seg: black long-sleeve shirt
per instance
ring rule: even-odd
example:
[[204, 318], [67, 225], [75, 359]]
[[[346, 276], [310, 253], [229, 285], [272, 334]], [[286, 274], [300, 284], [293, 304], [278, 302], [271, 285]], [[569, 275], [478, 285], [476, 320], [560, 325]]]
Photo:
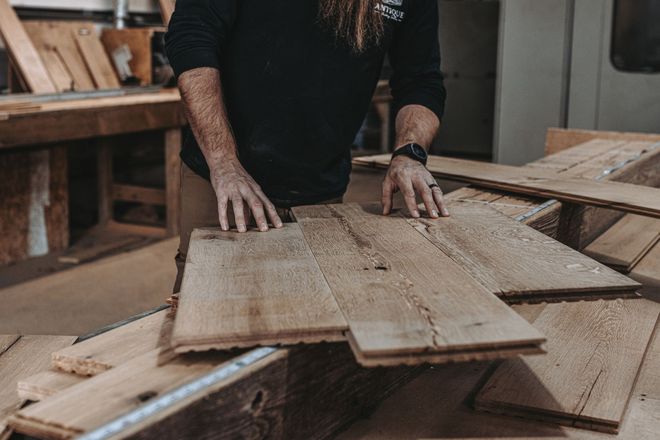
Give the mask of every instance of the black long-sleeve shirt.
[[[441, 118], [443, 112], [445, 93], [440, 67], [437, 0], [384, 0], [376, 7], [384, 17], [385, 32], [380, 44], [357, 54], [318, 21], [318, 0], [178, 0], [166, 38], [167, 54], [177, 76], [188, 70], [200, 67], [212, 67], [220, 70], [225, 103], [236, 140], [241, 163], [276, 205], [285, 206], [313, 203], [342, 196], [348, 186], [350, 170], [350, 146], [362, 123], [379, 77], [385, 55], [388, 54], [393, 71], [391, 86], [396, 109], [411, 104], [424, 105]], [[181, 156], [184, 162], [199, 175], [209, 179], [209, 169], [193, 135], [188, 134]]]

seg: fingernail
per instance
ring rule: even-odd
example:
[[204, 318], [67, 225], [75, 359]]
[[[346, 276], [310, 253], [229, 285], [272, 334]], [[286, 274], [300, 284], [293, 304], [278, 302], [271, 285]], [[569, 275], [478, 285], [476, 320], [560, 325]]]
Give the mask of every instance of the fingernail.
[[283, 227], [283, 223], [281, 222], [277, 222], [275, 226], [278, 228], [282, 228]]
[[246, 232], [247, 230], [245, 226], [244, 225], [240, 225], [239, 227], [238, 225], [238, 231], [241, 232]]
[[268, 231], [268, 227], [267, 224], [262, 224], [260, 225], [260, 229], [263, 233], [264, 232]]
[[431, 213], [432, 217], [437, 218], [438, 216], [438, 212], [436, 210], [432, 210]]
[[412, 212], [412, 216], [415, 218], [419, 218], [420, 216], [419, 211], [415, 210]]
[[446, 217], [450, 216], [450, 214], [448, 210], [449, 209], [444, 208], [443, 210], [442, 208], [442, 215]]

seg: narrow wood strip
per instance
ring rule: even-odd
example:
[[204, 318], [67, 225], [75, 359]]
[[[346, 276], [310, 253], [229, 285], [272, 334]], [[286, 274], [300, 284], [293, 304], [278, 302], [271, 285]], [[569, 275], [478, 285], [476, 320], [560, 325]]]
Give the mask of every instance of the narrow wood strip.
[[660, 239], [660, 220], [636, 215], [628, 214], [583, 250], [585, 254], [620, 271], [629, 272]]
[[57, 90], [50, 77], [46, 68], [33, 43], [30, 39], [8, 0], [0, 0], [0, 34], [14, 63], [30, 90], [35, 93], [56, 93]]
[[447, 256], [418, 233], [400, 216], [383, 217], [375, 205], [346, 204], [342, 205], [312, 206], [293, 208], [294, 214], [349, 324], [355, 352], [359, 361], [379, 357], [387, 360], [404, 356], [399, 363], [410, 363], [408, 356], [419, 355], [418, 362], [424, 362], [424, 356], [448, 354], [459, 356], [462, 352], [489, 351], [495, 357], [498, 353], [509, 356], [516, 351], [528, 350], [531, 345], [539, 345], [543, 340], [542, 336], [465, 272]]
[[[660, 189], [610, 181], [601, 181], [562, 177], [551, 171], [526, 167], [519, 167], [432, 156], [428, 160], [427, 168], [434, 176], [462, 181], [479, 186], [539, 197], [545, 197], [575, 203], [603, 207], [660, 218]], [[354, 164], [385, 168], [389, 166], [390, 156], [385, 155], [354, 158]]]
[[192, 233], [173, 333], [172, 343], [177, 352], [205, 350], [212, 348], [222, 349], [279, 343], [286, 344], [342, 340], [347, 324], [297, 224], [286, 224], [282, 229], [272, 230], [265, 234], [256, 231], [240, 234], [212, 229], [197, 229]]
[[114, 200], [122, 201], [135, 202], [164, 206], [166, 203], [166, 195], [165, 190], [161, 189], [137, 186], [136, 185], [118, 184], [114, 184], [112, 187], [112, 195]]
[[73, 37], [79, 49], [86, 66], [90, 73], [97, 89], [119, 88], [121, 85], [99, 38], [95, 33], [91, 32], [86, 33], [76, 32]]
[[503, 362], [476, 397], [475, 407], [487, 411], [543, 420], [607, 432], [616, 432], [620, 425], [640, 367], [660, 313], [660, 304], [641, 299], [548, 305], [534, 322], [535, 327], [547, 334], [547, 356], [515, 359]]
[[643, 294], [649, 296], [649, 298], [660, 299], [660, 241], [646, 254], [630, 273], [630, 277], [644, 284]]
[[171, 325], [172, 320], [168, 315], [168, 310], [166, 309], [122, 326], [61, 350], [52, 353], [52, 366], [62, 371], [88, 376], [96, 375], [126, 362], [142, 354], [153, 350], [160, 346], [165, 345], [164, 337], [170, 337], [167, 327]]
[[17, 390], [19, 398], [36, 402], [42, 400], [85, 380], [85, 378], [74, 374], [53, 370], [48, 370], [36, 374], [27, 378], [18, 381]]
[[529, 227], [499, 213], [486, 205], [453, 201], [450, 205], [451, 217], [439, 220], [421, 219], [408, 219], [411, 225], [460, 265], [491, 292], [510, 302], [516, 302], [522, 298], [526, 301], [551, 301], [597, 297], [603, 295], [610, 297], [618, 294], [629, 295], [642, 285]]

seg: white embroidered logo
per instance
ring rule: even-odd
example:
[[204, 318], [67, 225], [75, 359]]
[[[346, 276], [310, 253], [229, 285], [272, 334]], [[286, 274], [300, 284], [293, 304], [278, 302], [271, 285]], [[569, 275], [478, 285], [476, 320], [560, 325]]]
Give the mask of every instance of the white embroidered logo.
[[394, 8], [398, 6], [402, 6], [404, 0], [381, 0], [381, 3], [376, 4], [375, 9], [377, 11], [387, 19], [392, 20], [398, 22], [402, 22], [405, 16], [405, 12]]

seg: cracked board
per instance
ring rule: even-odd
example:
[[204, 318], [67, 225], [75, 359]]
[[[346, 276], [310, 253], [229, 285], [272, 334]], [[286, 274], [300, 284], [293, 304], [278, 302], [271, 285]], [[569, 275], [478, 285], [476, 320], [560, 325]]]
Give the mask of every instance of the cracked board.
[[660, 312], [660, 305], [644, 299], [619, 300], [610, 301], [584, 302], [547, 305], [534, 320], [534, 326], [545, 334], [549, 340], [546, 346], [548, 354], [542, 357], [525, 357], [506, 361], [497, 368], [475, 399], [475, 407], [484, 411], [545, 421], [610, 433], [618, 432], [641, 365]]
[[349, 342], [360, 364], [367, 367], [432, 362], [465, 361], [509, 357], [522, 353], [540, 353], [543, 336], [480, 284], [444, 253], [411, 227], [401, 215], [381, 216], [375, 205], [344, 204], [340, 205], [310, 206], [294, 208], [293, 212], [318, 263], [350, 326]]
[[[533, 167], [520, 167], [433, 156], [429, 156], [427, 167], [432, 174], [437, 177], [466, 182], [477, 186], [537, 197], [550, 198], [572, 203], [601, 207], [660, 218], [660, 189], [611, 181], [586, 179], [570, 177], [565, 174], [561, 176], [553, 170]], [[390, 160], [390, 155], [378, 155], [353, 159], [355, 164], [380, 168], [388, 168]], [[646, 149], [651, 150], [656, 149], [657, 144], [646, 143]]]
[[172, 345], [177, 353], [276, 344], [315, 343], [326, 341], [343, 341], [347, 324], [324, 277], [309, 248], [298, 225], [291, 223], [265, 234], [253, 231], [243, 234], [223, 232], [218, 229], [197, 229], [192, 233], [172, 337]]
[[615, 269], [626, 273], [631, 271], [636, 265], [660, 239], [660, 220], [636, 215], [628, 214], [584, 249], [585, 254]]
[[633, 297], [641, 285], [602, 264], [539, 232], [498, 212], [487, 205], [456, 201], [449, 203], [451, 217], [439, 220], [421, 219], [409, 219], [408, 222], [490, 291], [508, 303], [531, 302], [550, 302], [611, 297]]

